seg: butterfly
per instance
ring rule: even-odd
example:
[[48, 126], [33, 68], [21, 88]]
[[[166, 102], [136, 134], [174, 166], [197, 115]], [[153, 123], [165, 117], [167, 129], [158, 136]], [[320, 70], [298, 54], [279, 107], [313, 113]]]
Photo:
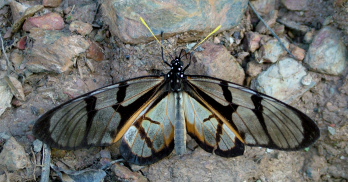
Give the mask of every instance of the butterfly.
[[[186, 153], [186, 134], [192, 137], [203, 150], [224, 157], [234, 157], [244, 154], [245, 145], [252, 146], [257, 146], [289, 151], [301, 149], [310, 146], [319, 138], [320, 132], [315, 122], [299, 110], [274, 98], [234, 83], [213, 77], [198, 75], [186, 75], [185, 71], [190, 64], [184, 65], [183, 58], [191, 57], [191, 53], [182, 50], [179, 55], [172, 59], [171, 64], [162, 59], [171, 69], [167, 74], [141, 77], [131, 79], [103, 87], [70, 100], [50, 110], [38, 118], [33, 128], [34, 136], [50, 146], [55, 148], [71, 150], [95, 146], [107, 146], [120, 141], [120, 152], [124, 159], [130, 163], [141, 165], [147, 165], [152, 164], [166, 157], [174, 151], [180, 156]], [[144, 23], [152, 33], [151, 29]]]

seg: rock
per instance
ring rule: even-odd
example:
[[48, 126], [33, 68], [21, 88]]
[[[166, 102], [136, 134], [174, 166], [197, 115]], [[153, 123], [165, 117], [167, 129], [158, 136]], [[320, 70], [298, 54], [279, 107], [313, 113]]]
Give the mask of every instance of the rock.
[[97, 5], [96, 3], [91, 1], [91, 2], [86, 3], [85, 1], [81, 1], [80, 3], [76, 3], [79, 1], [72, 1], [70, 5], [69, 3], [70, 12], [66, 14], [65, 19], [66, 22], [70, 22], [78, 20], [79, 21], [91, 24], [93, 23], [97, 10]]
[[286, 30], [285, 31], [285, 26], [276, 22], [273, 28], [275, 33], [279, 36], [283, 36], [285, 34]]
[[26, 4], [24, 4], [16, 1], [12, 1], [8, 4], [10, 4], [11, 11], [13, 20], [14, 21], [13, 23], [19, 19], [20, 19], [23, 14], [27, 8], [28, 9], [30, 6]]
[[309, 74], [308, 74], [302, 78], [301, 81], [302, 85], [306, 86], [310, 86], [312, 84], [313, 80], [311, 75]]
[[57, 166], [51, 165], [51, 167], [54, 171], [58, 173], [61, 178], [62, 181], [81, 182], [99, 182], [103, 181], [106, 175], [106, 172], [100, 169], [86, 169], [78, 171], [72, 170], [65, 166]]
[[36, 12], [41, 11], [44, 7], [41, 5], [35, 5], [37, 6], [33, 6], [26, 9], [24, 13], [20, 14], [23, 16], [20, 17], [13, 23], [12, 28], [12, 33], [14, 33], [18, 31], [22, 26], [23, 22], [28, 18], [33, 16]]
[[42, 3], [44, 7], [48, 7], [53, 8], [57, 7], [61, 4], [62, 0], [43, 0]]
[[19, 69], [20, 66], [24, 60], [24, 56], [23, 56], [21, 51], [14, 50], [11, 54], [10, 56], [10, 60], [13, 64], [13, 65], [16, 70]]
[[278, 22], [286, 26], [287, 28], [298, 31], [302, 33], [306, 33], [311, 29], [308, 26], [302, 25], [294, 21], [292, 21], [285, 19], [277, 19]]
[[72, 33], [73, 32], [75, 31], [84, 36], [90, 34], [93, 29], [92, 25], [88, 23], [86, 23], [79, 21], [74, 21], [69, 25], [69, 29]]
[[271, 66], [265, 71], [260, 74], [256, 79], [252, 80], [251, 88], [276, 98], [285, 102], [286, 103], [290, 103], [295, 100], [299, 98], [302, 94], [308, 90], [316, 84], [315, 82], [311, 82], [310, 86], [306, 86], [302, 85], [301, 80], [307, 75], [306, 68], [294, 59], [290, 58], [285, 58], [278, 63]]
[[44, 15], [36, 17], [31, 17], [26, 20], [23, 26], [23, 30], [27, 31], [31, 31], [29, 30], [36, 27], [39, 28], [49, 30], [60, 30], [64, 28], [64, 21], [62, 17], [57, 13], [48, 13]]
[[149, 181], [140, 173], [136, 172], [132, 172], [131, 170], [124, 166], [119, 164], [120, 163], [115, 163], [115, 164], [111, 166], [111, 169], [118, 178], [124, 179], [128, 181], [146, 182]]
[[[104, 16], [112, 34], [118, 36], [123, 42], [135, 44], [148, 41], [153, 39], [152, 35], [144, 25], [140, 21], [140, 16], [144, 18], [151, 28], [155, 35], [160, 35], [162, 30], [164, 33], [164, 39], [179, 33], [188, 32], [195, 32], [196, 37], [190, 35], [189, 39], [192, 40], [199, 39], [213, 30], [220, 25], [222, 25], [221, 31], [227, 30], [238, 25], [247, 7], [247, 0], [233, 0], [211, 1], [205, 1], [205, 3], [188, 3], [184, 0], [172, 1], [168, 1], [165, 3], [160, 3], [160, 1], [146, 0], [136, 3], [129, 3], [128, 1], [108, 0], [103, 3], [102, 5]], [[182, 40], [186, 42], [189, 40]], [[209, 12], [208, 14], [203, 12]]]
[[43, 146], [43, 142], [37, 139], [35, 141], [34, 139], [33, 146], [34, 152], [38, 153], [39, 152], [41, 151]]
[[27, 36], [23, 36], [25, 37], [21, 37], [19, 41], [17, 43], [16, 47], [21, 50], [24, 50], [25, 49], [27, 45], [26, 40], [27, 42]]
[[97, 169], [89, 169], [81, 171], [76, 171], [76, 173], [68, 173], [68, 176], [72, 179], [77, 182], [81, 182], [85, 181], [92, 182], [99, 182], [103, 181], [106, 175], [106, 172], [100, 169], [96, 170]]
[[258, 12], [262, 15], [266, 15], [270, 13], [271, 11], [275, 9], [276, 1], [274, 0], [257, 0], [253, 1], [250, 1], [254, 7], [257, 11]]
[[[268, 14], [266, 14], [268, 15], [264, 17], [264, 21], [269, 25], [267, 26], [273, 27], [275, 24], [278, 17], [278, 10], [273, 10]], [[270, 32], [269, 30], [262, 21], [259, 21], [259, 22], [255, 28], [256, 32], [260, 33], [261, 34], [271, 34], [266, 32]]]
[[[222, 79], [233, 82], [238, 84], [242, 84], [245, 78], [245, 74], [242, 68], [236, 60], [224, 46], [220, 45], [216, 45], [210, 42], [207, 42], [202, 45], [202, 48], [205, 50], [201, 52], [195, 52], [194, 55], [198, 62], [193, 62], [191, 66], [196, 69], [191, 69], [187, 70], [187, 74], [199, 74], [205, 73], [204, 75], [210, 76]], [[225, 74], [227, 73], [233, 73], [231, 74]]]
[[2, 0], [4, 1], [0, 1], [0, 9], [4, 6], [9, 4], [10, 0]]
[[311, 70], [321, 73], [329, 74], [334, 75], [341, 75], [347, 66], [348, 62], [348, 54], [347, 49], [341, 40], [341, 36], [340, 36], [338, 31], [332, 27], [325, 27], [318, 32], [310, 46], [304, 62], [309, 66]]
[[14, 171], [28, 167], [29, 164], [30, 166], [30, 161], [24, 149], [15, 139], [15, 138], [12, 137], [8, 140], [7, 140], [3, 147], [3, 149], [0, 154], [0, 166], [2, 165], [6, 167], [8, 171]]
[[24, 101], [26, 100], [25, 97], [22, 85], [20, 81], [15, 77], [11, 76], [9, 76], [8, 85], [9, 86], [12, 93], [19, 101]]
[[93, 41], [89, 41], [90, 45], [87, 51], [87, 58], [88, 58], [92, 59], [96, 61], [100, 61], [104, 60], [104, 55], [103, 48], [97, 43]]
[[261, 42], [262, 35], [256, 32], [247, 32], [246, 35], [245, 39], [243, 43], [243, 47], [245, 51], [251, 52], [255, 52], [258, 48], [259, 50], [260, 44], [260, 40]]
[[59, 32], [61, 31], [44, 30], [36, 28], [32, 28], [30, 32], [29, 36], [35, 40], [33, 47], [29, 50], [28, 61], [26, 64], [27, 68], [32, 72], [36, 73], [41, 72], [50, 72], [61, 73], [68, 70], [73, 64], [72, 59], [77, 56], [81, 53], [86, 51], [89, 46], [89, 42], [81, 36], [75, 35], [70, 36], [69, 33]]
[[0, 115], [1, 115], [5, 112], [6, 108], [12, 107], [11, 106], [12, 94], [10, 88], [9, 88], [7, 83], [4, 79], [0, 79], [0, 110]]
[[7, 61], [4, 59], [0, 59], [0, 70], [2, 71], [6, 71], [7, 69]]
[[307, 52], [303, 49], [293, 44], [290, 44], [289, 49], [291, 52], [298, 60], [303, 61], [305, 57], [306, 53]]
[[315, 29], [313, 29], [305, 33], [304, 37], [303, 38], [304, 43], [310, 44], [313, 40], [315, 35]]
[[306, 10], [308, 7], [308, 0], [281, 0], [282, 3], [287, 9], [295, 11], [302, 10]]
[[[268, 41], [263, 45], [261, 47], [256, 53], [255, 55], [255, 59], [260, 63], [266, 62], [267, 63], [273, 63], [277, 62], [279, 58], [287, 54], [286, 50], [284, 49], [278, 41], [278, 40], [274, 38]], [[281, 39], [285, 47], [289, 48], [289, 44], [285, 39]]]
[[247, 63], [246, 72], [250, 77], [255, 77], [261, 73], [268, 65], [266, 64], [261, 64], [256, 61], [250, 61]]

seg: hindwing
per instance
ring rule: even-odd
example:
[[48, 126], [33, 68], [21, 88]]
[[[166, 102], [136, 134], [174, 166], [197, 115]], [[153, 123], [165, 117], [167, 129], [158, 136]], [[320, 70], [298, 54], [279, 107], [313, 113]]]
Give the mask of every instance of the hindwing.
[[156, 99], [145, 109], [142, 112], [136, 119], [135, 121], [125, 134], [123, 137], [120, 149], [122, 156], [129, 162], [135, 164], [142, 165], [146, 165], [154, 163], [169, 155], [173, 151], [174, 147], [175, 112], [174, 101], [174, 95], [175, 94], [163, 91], [161, 95], [156, 96]]
[[[189, 95], [193, 104], [192, 108], [200, 109], [204, 115], [201, 121], [209, 120], [211, 126], [206, 128], [211, 128], [211, 139], [207, 134], [203, 137], [199, 135], [206, 133], [195, 123], [196, 129], [187, 128], [196, 133], [190, 132], [203, 147], [201, 148], [210, 148], [210, 150], [213, 145], [215, 150], [219, 148], [221, 138], [228, 138], [232, 141], [236, 142], [240, 141], [247, 145], [254, 146], [260, 146], [274, 149], [287, 150], [296, 150], [307, 147], [319, 138], [319, 130], [314, 121], [298, 110], [274, 98], [233, 83], [211, 77], [203, 76], [187, 76], [184, 89]], [[217, 128], [224, 129], [227, 137], [215, 135], [220, 130]], [[234, 153], [232, 144], [229, 144], [229, 150]], [[187, 119], [187, 123], [192, 123], [193, 119]], [[204, 124], [200, 121], [200, 125]]]
[[184, 93], [183, 102], [184, 112], [187, 130], [188, 134], [193, 138], [194, 138], [201, 148], [208, 152], [217, 154], [217, 155], [225, 157], [232, 157], [242, 155], [244, 151], [244, 144], [240, 141], [236, 135], [236, 132], [233, 132], [232, 128], [228, 126], [228, 123], [224, 123], [214, 111], [208, 108], [204, 102], [202, 102], [198, 99], [191, 97], [188, 93]]
[[75, 149], [92, 146], [105, 146], [118, 141], [133, 124], [134, 120], [142, 114], [143, 110], [147, 108], [163, 88], [166, 79], [162, 76], [148, 76], [146, 77], [140, 77], [101, 88], [78, 97], [58, 106], [41, 116], [36, 122], [33, 129], [34, 136], [52, 147], [63, 149]]

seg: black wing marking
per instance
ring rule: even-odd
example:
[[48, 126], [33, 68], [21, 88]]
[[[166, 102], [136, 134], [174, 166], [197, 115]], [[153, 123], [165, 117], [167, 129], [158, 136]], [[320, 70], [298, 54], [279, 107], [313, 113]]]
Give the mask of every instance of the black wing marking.
[[148, 105], [153, 98], [164, 87], [165, 79], [163, 76], [146, 76], [132, 79], [101, 88], [73, 99], [52, 109], [40, 117], [36, 122], [33, 129], [34, 136], [54, 148], [67, 149], [75, 149], [93, 146], [105, 146], [118, 141], [124, 134], [142, 111]]
[[285, 150], [296, 150], [307, 147], [316, 141], [320, 135], [319, 129], [313, 120], [298, 110], [276, 99], [266, 95], [227, 81], [205, 76], [187, 76], [184, 90], [192, 97], [199, 102], [205, 105], [218, 118], [235, 133], [236, 137], [246, 145], [255, 146], [259, 146], [276, 149]]

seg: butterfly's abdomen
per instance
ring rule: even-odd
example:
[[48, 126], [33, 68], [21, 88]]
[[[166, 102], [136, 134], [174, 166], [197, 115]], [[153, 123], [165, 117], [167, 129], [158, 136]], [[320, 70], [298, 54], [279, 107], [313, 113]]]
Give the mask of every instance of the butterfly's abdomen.
[[177, 155], [181, 155], [185, 154], [186, 150], [186, 129], [184, 115], [184, 111], [182, 105], [183, 102], [182, 97], [182, 92], [174, 92], [175, 106], [175, 115], [175, 133], [174, 137], [175, 151]]

